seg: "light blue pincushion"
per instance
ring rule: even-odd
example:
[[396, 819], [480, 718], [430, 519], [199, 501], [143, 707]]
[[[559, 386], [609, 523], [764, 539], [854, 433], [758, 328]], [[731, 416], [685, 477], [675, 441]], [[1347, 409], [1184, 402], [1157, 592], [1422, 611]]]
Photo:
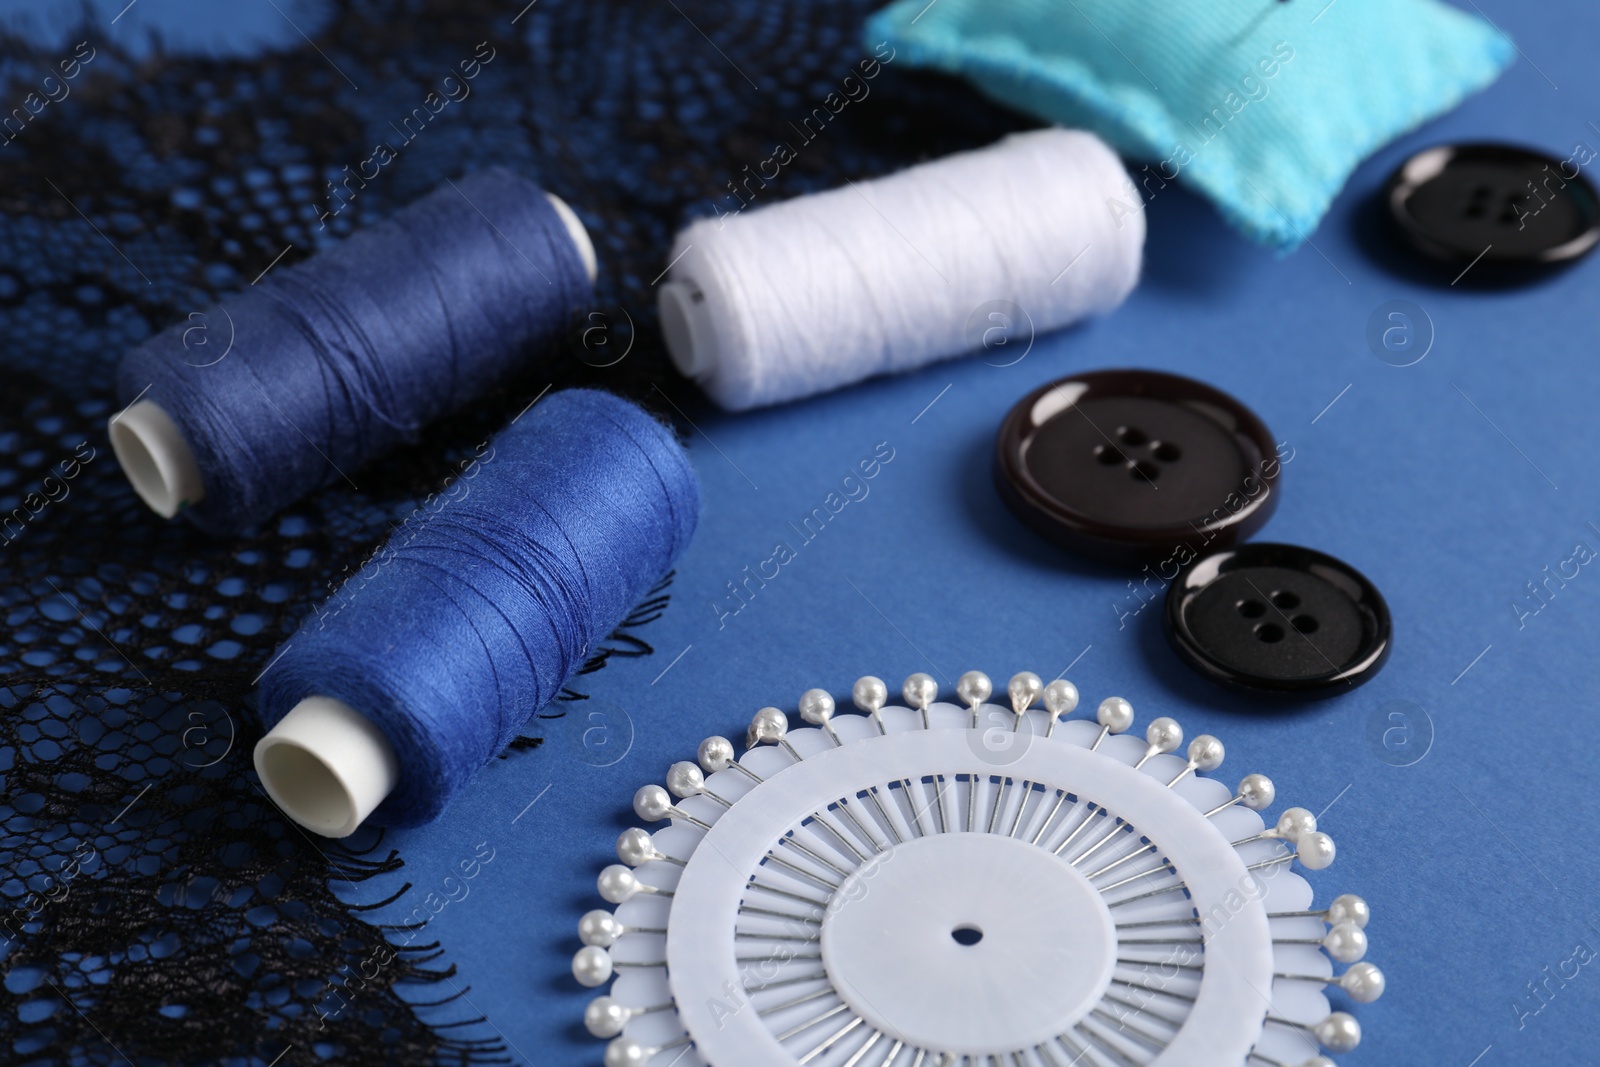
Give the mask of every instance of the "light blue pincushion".
[[869, 19], [864, 35], [873, 47], [888, 40], [902, 62], [963, 75], [998, 101], [1058, 124], [1093, 129], [1136, 164], [1127, 202], [1109, 204], [1111, 211], [1137, 211], [1175, 177], [1210, 198], [1229, 222], [1254, 239], [1285, 251], [1298, 245], [1316, 226], [1360, 160], [1390, 140], [1443, 113], [1493, 81], [1515, 56], [1513, 43], [1484, 19], [1431, 0], [976, 0], [898, 0]]

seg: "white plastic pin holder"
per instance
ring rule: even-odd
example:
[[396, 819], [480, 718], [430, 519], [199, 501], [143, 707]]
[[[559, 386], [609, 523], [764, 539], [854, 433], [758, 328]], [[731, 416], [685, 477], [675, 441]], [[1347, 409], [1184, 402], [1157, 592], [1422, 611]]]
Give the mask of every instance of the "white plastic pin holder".
[[1383, 972], [1363, 962], [1369, 909], [1354, 895], [1313, 910], [1311, 885], [1290, 864], [1315, 872], [1333, 863], [1335, 846], [1306, 809], [1288, 808], [1270, 825], [1258, 814], [1276, 800], [1270, 779], [1248, 774], [1234, 790], [1205, 775], [1224, 762], [1223, 743], [1207, 734], [1188, 741], [1173, 719], [1157, 718], [1135, 736], [1133, 707], [1119, 696], [1101, 701], [1092, 720], [1067, 720], [1079, 701], [1075, 686], [1022, 671], [1008, 684], [1009, 708], [992, 704], [989, 677], [970, 671], [957, 681], [958, 704], [941, 703], [932, 677], [913, 674], [902, 688], [906, 707], [889, 706], [887, 685], [870, 676], [856, 682], [852, 698], [864, 715], [839, 715], [828, 691], [808, 690], [797, 707], [808, 728], [790, 730], [786, 712], [763, 707], [750, 723], [745, 756], [718, 736], [634, 796], [635, 815], [662, 828], [625, 830], [596, 888], [615, 909], [584, 914], [571, 973], [583, 986], [613, 985], [585, 1011], [586, 1028], [606, 1040], [605, 1067], [951, 1067], [974, 1064], [1333, 1067], [1316, 1049], [1344, 1053], [1360, 1043], [1358, 1021], [1328, 1003], [1328, 986], [1361, 1004], [1384, 992]]
[[[163, 518], [171, 518], [204, 499], [206, 494], [201, 472], [188, 441], [168, 413], [154, 401], [141, 399], [111, 418], [108, 429], [113, 451], [133, 488], [146, 505]], [[575, 245], [591, 283], [597, 276], [597, 259], [593, 243], [573, 209], [556, 195], [545, 193]]]

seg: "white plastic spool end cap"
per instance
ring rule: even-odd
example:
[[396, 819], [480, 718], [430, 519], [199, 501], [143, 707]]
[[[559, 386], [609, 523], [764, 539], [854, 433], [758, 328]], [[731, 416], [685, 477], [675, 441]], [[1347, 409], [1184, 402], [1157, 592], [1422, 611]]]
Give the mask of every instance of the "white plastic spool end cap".
[[182, 510], [201, 501], [205, 495], [199, 468], [190, 447], [177, 426], [163, 408], [149, 400], [140, 400], [109, 420], [108, 432], [115, 455], [129, 482], [146, 505], [164, 518], [172, 518]]
[[659, 321], [668, 352], [679, 372], [690, 379], [702, 379], [710, 375], [717, 363], [718, 356], [714, 325], [703, 293], [692, 282], [673, 280], [660, 284], [658, 300]]
[[597, 278], [597, 255], [591, 239], [581, 221], [573, 210], [565, 201], [548, 191], [546, 195], [570, 235], [584, 265], [589, 280], [592, 284]]
[[301, 701], [255, 745], [253, 763], [269, 796], [298, 824], [324, 837], [343, 838], [353, 833], [398, 783], [399, 763], [386, 737], [370, 720], [339, 700], [314, 695]]

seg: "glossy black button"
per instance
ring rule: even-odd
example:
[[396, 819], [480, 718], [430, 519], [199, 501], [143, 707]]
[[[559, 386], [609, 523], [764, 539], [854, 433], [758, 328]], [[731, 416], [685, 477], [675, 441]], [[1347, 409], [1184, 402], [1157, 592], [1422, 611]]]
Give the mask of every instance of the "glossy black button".
[[1272, 437], [1260, 419], [1236, 399], [1202, 382], [1154, 371], [1108, 370], [1077, 375], [1040, 387], [1016, 404], [1003, 422], [997, 441], [995, 480], [1002, 498], [1030, 527], [1061, 546], [1102, 559], [1123, 562], [1170, 561], [1173, 571], [1202, 551], [1233, 544], [1261, 527], [1276, 507], [1281, 466]]
[[1600, 239], [1600, 198], [1580, 168], [1594, 159], [1593, 152], [1559, 159], [1516, 146], [1488, 144], [1434, 146], [1411, 157], [1390, 178], [1386, 198], [1390, 213], [1403, 236], [1419, 251], [1454, 268], [1524, 268], [1568, 262], [1590, 251]]
[[1376, 674], [1389, 655], [1392, 622], [1382, 595], [1365, 576], [1340, 560], [1308, 548], [1273, 543], [1253, 543], [1205, 555], [1188, 566], [1169, 587], [1163, 619], [1167, 636], [1182, 659], [1204, 677], [1235, 688], [1315, 697], [1332, 696], [1348, 691]]

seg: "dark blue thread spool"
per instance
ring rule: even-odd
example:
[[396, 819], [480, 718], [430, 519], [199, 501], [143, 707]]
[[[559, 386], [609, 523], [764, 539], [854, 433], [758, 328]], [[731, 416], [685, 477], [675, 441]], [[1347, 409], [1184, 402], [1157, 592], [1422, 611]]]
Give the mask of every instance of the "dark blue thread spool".
[[298, 822], [329, 837], [349, 835], [372, 810], [387, 824], [404, 826], [430, 822], [483, 764], [500, 752], [533, 713], [547, 704], [676, 559], [694, 532], [699, 510], [698, 487], [687, 456], [668, 429], [635, 405], [607, 393], [573, 389], [548, 396], [493, 439], [491, 450], [443, 495], [443, 504], [421, 510], [289, 640], [261, 680], [261, 715], [270, 733], [256, 746], [256, 768], [273, 798]]
[[118, 371], [118, 394], [127, 408], [112, 419], [109, 433], [120, 463], [145, 502], [165, 517], [181, 512], [210, 533], [231, 534], [260, 521], [307, 492], [350, 477], [367, 461], [414, 437], [423, 426], [459, 408], [516, 369], [560, 332], [572, 310], [592, 297], [593, 249], [569, 207], [507, 170], [496, 168], [445, 185], [385, 221], [292, 268], [283, 268], [201, 316], [205, 345], [190, 345], [197, 324], [185, 321], [130, 351]]

